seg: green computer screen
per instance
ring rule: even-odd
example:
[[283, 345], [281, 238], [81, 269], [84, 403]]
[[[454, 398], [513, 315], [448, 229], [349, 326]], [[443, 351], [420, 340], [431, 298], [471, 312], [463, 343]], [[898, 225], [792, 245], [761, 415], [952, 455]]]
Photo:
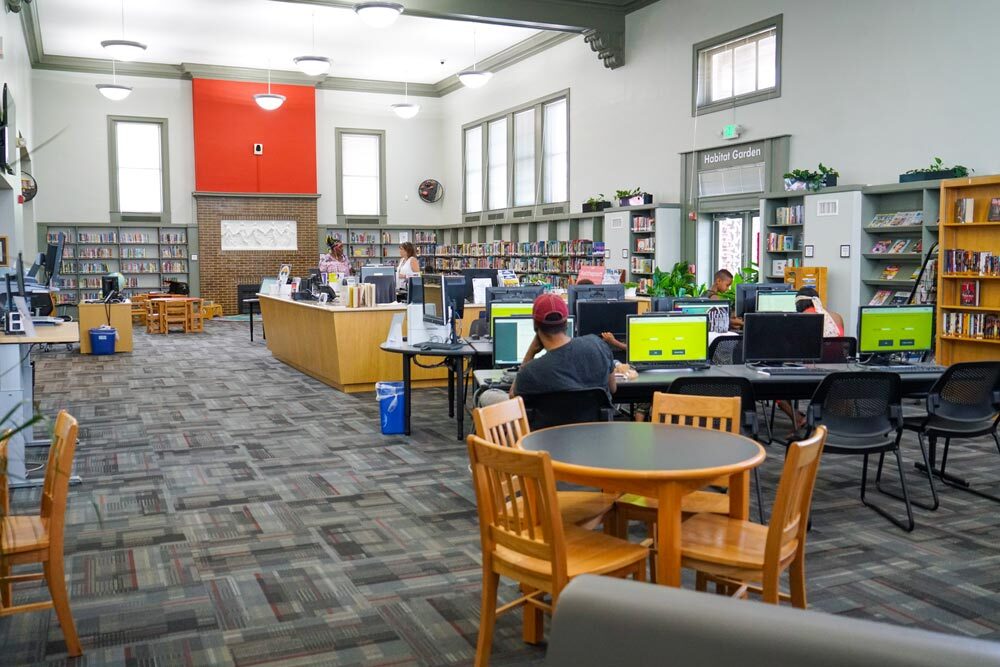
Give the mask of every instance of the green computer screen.
[[795, 291], [773, 292], [760, 291], [757, 295], [757, 312], [796, 312], [796, 307], [795, 303], [796, 295]]
[[512, 303], [492, 302], [490, 308], [490, 331], [493, 336], [494, 321], [498, 317], [507, 317], [519, 315], [532, 315], [533, 302]]
[[676, 315], [674, 316], [647, 316], [629, 317], [627, 337], [628, 359], [630, 363], [703, 361], [707, 359], [708, 334], [706, 317], [694, 315]]
[[859, 353], [882, 353], [930, 350], [932, 346], [933, 330], [933, 307], [925, 306], [897, 307], [895, 308], [861, 308], [859, 331]]

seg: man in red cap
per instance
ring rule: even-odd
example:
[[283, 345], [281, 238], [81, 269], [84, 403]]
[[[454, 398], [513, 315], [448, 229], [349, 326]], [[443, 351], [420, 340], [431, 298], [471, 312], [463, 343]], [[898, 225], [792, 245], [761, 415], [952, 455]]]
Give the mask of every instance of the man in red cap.
[[[510, 396], [602, 388], [609, 392], [609, 397], [615, 391], [614, 362], [609, 346], [598, 337], [593, 335], [571, 338], [567, 334], [568, 308], [565, 299], [553, 294], [543, 294], [534, 300], [532, 316], [536, 335], [528, 349], [510, 391]], [[538, 356], [544, 349], [545, 355]]]

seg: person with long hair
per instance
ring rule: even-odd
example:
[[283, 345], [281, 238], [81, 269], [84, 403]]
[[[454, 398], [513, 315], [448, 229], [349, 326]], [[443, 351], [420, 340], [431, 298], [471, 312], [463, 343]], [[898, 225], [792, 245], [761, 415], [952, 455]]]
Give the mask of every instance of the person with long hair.
[[351, 274], [351, 267], [345, 255], [343, 244], [342, 242], [327, 235], [326, 244], [329, 252], [320, 257], [319, 268], [320, 273], [334, 273], [344, 276]]
[[397, 284], [397, 289], [406, 289], [409, 278], [420, 274], [420, 266], [416, 256], [416, 249], [413, 243], [406, 241], [399, 244], [400, 258], [401, 258], [396, 270]]

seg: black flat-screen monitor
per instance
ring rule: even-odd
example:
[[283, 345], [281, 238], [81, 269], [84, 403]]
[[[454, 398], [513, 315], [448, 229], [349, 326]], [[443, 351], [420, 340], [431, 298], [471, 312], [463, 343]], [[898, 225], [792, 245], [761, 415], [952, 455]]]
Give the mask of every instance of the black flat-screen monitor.
[[763, 291], [794, 291], [794, 286], [790, 284], [778, 283], [742, 283], [736, 286], [736, 300], [735, 307], [737, 316], [741, 317], [747, 313], [756, 312], [757, 293]]
[[618, 301], [624, 300], [625, 296], [624, 285], [620, 284], [596, 285], [571, 285], [568, 289], [568, 307], [570, 314], [575, 313], [575, 307], [578, 300], [589, 300]]
[[465, 301], [469, 303], [474, 303], [474, 279], [490, 279], [490, 287], [496, 287], [498, 283], [498, 270], [485, 268], [466, 268], [461, 270], [466, 282], [465, 285]]
[[407, 304], [423, 304], [423, 291], [422, 276], [412, 276], [407, 279]]
[[626, 337], [628, 316], [638, 314], [638, 301], [597, 301], [581, 300], [576, 305], [577, 334], [582, 336], [591, 334], [600, 335], [605, 332], [611, 332], [617, 339], [622, 340]]
[[57, 278], [63, 257], [65, 237], [65, 233], [59, 232], [56, 243], [48, 243], [47, 248], [44, 265], [46, 276], [46, 285], [51, 285], [53, 280]]
[[14, 102], [8, 86], [4, 84], [2, 92], [2, 126], [0, 126], [0, 143], [2, 143], [2, 154], [0, 158], [4, 162], [3, 166], [8, 173], [14, 174], [16, 165], [19, 159], [19, 149], [17, 145], [17, 128]]
[[744, 361], [750, 363], [819, 362], [822, 358], [824, 323], [824, 315], [816, 313], [747, 313], [744, 318]]
[[102, 276], [101, 281], [102, 298], [105, 300], [112, 298], [119, 292], [120, 287], [118, 278], [114, 276]]
[[517, 303], [532, 303], [536, 298], [544, 293], [544, 287], [540, 286], [520, 286], [516, 287], [488, 287], [486, 291], [486, 301], [485, 305], [486, 317], [492, 320], [492, 316], [491, 311], [493, 302]]

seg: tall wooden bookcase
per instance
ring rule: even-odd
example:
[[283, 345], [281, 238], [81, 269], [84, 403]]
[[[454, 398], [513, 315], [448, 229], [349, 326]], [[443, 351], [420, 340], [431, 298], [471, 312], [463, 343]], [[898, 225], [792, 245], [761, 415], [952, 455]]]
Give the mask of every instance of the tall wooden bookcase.
[[[1000, 359], [1000, 333], [968, 333], [970, 328], [966, 323], [963, 334], [949, 333], [949, 317], [952, 324], [957, 317], [967, 323], [978, 317], [984, 320], [992, 316], [1000, 318], [1000, 268], [993, 272], [961, 271], [949, 266], [948, 251], [992, 252], [994, 259], [1000, 252], [1000, 221], [988, 221], [991, 200], [1000, 197], [1000, 175], [946, 180], [941, 182], [939, 240], [940, 244], [936, 352], [937, 362], [946, 365], [961, 362]], [[979, 285], [979, 305], [963, 305], [961, 297], [961, 284], [976, 280]], [[972, 222], [956, 223], [959, 200], [971, 198], [974, 202]]]

